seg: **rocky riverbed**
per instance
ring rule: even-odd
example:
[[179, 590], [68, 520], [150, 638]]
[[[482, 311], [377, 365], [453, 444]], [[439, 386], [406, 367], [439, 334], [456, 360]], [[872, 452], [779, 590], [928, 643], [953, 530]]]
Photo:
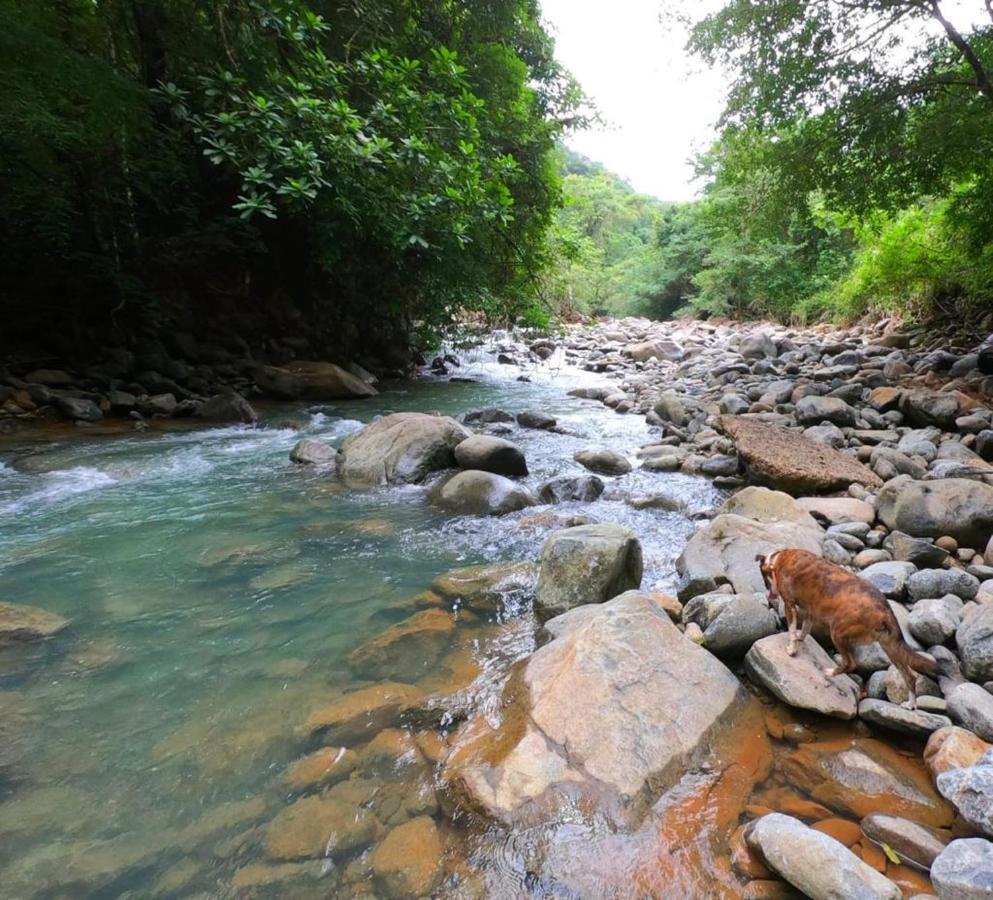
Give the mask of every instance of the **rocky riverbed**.
[[[555, 369], [590, 373], [583, 385], [560, 384], [579, 412], [563, 422], [524, 399], [437, 416], [430, 408], [402, 410], [328, 434], [304, 436], [283, 456], [334, 504], [379, 502], [382, 515], [348, 525], [364, 542], [389, 533], [396, 498], [424, 505], [447, 536], [486, 534], [488, 563], [441, 571], [413, 598], [397, 598], [385, 623], [344, 644], [346, 679], [321, 687], [309, 661], [279, 665], [290, 691], [274, 720], [214, 743], [208, 732], [181, 729], [152, 748], [160, 764], [185, 756], [207, 770], [248, 745], [273, 768], [272, 785], [160, 834], [168, 865], [147, 845], [116, 834], [89, 851], [75, 843], [58, 874], [43, 873], [44, 852], [13, 859], [3, 874], [22, 896], [153, 885], [159, 897], [214, 891], [239, 896], [600, 896], [815, 897], [990, 897], [993, 882], [993, 429], [987, 361], [976, 349], [892, 322], [846, 331], [716, 323], [623, 320], [522, 342], [504, 335], [474, 351], [523, 381]], [[754, 556], [784, 547], [803, 547], [856, 570], [887, 594], [911, 644], [947, 662], [947, 677], [918, 680], [919, 709], [904, 710], [905, 688], [878, 647], [865, 648], [856, 677], [823, 678], [830, 648], [808, 640], [798, 657], [787, 656], [780, 612], [768, 606]], [[72, 629], [71, 617], [11, 603], [0, 608], [0, 633], [10, 646], [58, 645]], [[259, 585], [276, 592], [305, 577], [293, 555], [251, 546], [211, 552], [203, 564], [228, 568], [260, 553]], [[18, 782], [24, 759], [0, 760], [14, 788], [0, 808], [0, 824], [44, 801]], [[285, 365], [270, 382], [321, 401], [312, 366]], [[429, 379], [471, 386], [477, 375], [453, 354], [428, 365]], [[255, 399], [246, 381], [245, 397], [221, 394], [233, 409]], [[10, 690], [14, 712], [26, 698]]]

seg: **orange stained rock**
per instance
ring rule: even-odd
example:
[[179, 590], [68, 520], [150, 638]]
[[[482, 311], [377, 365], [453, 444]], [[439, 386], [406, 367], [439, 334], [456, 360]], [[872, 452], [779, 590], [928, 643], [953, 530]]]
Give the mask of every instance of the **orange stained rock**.
[[886, 871], [887, 864], [887, 860], [885, 855], [881, 849], [867, 839], [864, 839], [857, 844], [857, 852], [867, 864], [877, 871], [882, 873]]
[[828, 835], [846, 846], [851, 847], [860, 841], [862, 836], [859, 824], [846, 819], [834, 817], [817, 821], [812, 827], [816, 830]]
[[897, 865], [887, 861], [885, 875], [900, 887], [906, 897], [910, 897], [918, 894], [933, 895], [935, 891], [927, 875], [903, 864]]

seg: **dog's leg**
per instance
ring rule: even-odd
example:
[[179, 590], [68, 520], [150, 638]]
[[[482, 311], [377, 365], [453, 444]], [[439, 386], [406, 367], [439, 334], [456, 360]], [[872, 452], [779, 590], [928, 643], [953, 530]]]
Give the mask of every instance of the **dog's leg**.
[[898, 665], [897, 667], [906, 684], [908, 691], [908, 700], [904, 701], [901, 706], [909, 710], [913, 710], [917, 708], [916, 684], [916, 675], [909, 667], [902, 665]]
[[832, 641], [839, 652], [840, 656], [839, 662], [833, 667], [824, 669], [823, 672], [828, 679], [853, 671], [856, 665], [852, 649], [839, 635], [832, 631], [831, 636]]
[[791, 633], [790, 638], [790, 643], [787, 649], [788, 655], [795, 656], [799, 648], [809, 635], [812, 625], [812, 621], [809, 616], [805, 616], [799, 631]]
[[781, 595], [783, 600], [785, 616], [788, 628], [789, 639], [787, 647], [787, 652], [790, 657], [795, 656], [797, 652], [797, 646], [799, 642], [799, 637], [797, 628], [798, 624], [798, 615], [796, 606], [785, 596]]

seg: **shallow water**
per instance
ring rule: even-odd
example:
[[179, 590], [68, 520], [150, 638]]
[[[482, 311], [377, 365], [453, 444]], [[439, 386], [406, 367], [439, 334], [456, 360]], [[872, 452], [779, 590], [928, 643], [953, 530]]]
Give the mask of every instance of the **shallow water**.
[[[429, 506], [422, 486], [352, 491], [288, 461], [289, 449], [304, 435], [335, 443], [378, 414], [409, 410], [457, 414], [486, 406], [550, 412], [569, 434], [516, 429], [511, 436], [527, 453], [532, 487], [554, 475], [584, 472], [571, 458], [576, 449], [606, 446], [630, 454], [652, 439], [642, 417], [618, 415], [597, 403], [566, 397], [569, 388], [597, 381], [553, 362], [529, 370], [530, 383], [515, 380], [521, 372], [477, 350], [456, 374], [479, 379], [467, 384], [429, 378], [391, 387], [371, 400], [322, 405], [281, 405], [264, 410], [263, 425], [98, 437], [66, 436], [27, 449], [0, 451], [0, 599], [42, 607], [69, 618], [72, 627], [47, 644], [0, 649], [0, 897], [228, 896], [232, 873], [263, 860], [260, 831], [293, 798], [278, 782], [287, 765], [312, 749], [299, 731], [310, 712], [367, 682], [346, 663], [349, 651], [416, 610], [414, 598], [440, 573], [473, 563], [536, 558], [549, 526], [519, 523], [543, 507], [499, 518], [454, 518]], [[570, 869], [604, 867], [603, 884], [636, 884], [640, 896], [735, 896], [734, 888], [695, 881], [701, 871], [724, 871], [700, 836], [679, 832], [686, 810], [720, 819], [723, 793], [690, 778], [639, 834], [620, 837], [594, 822], [563, 822], [554, 831], [555, 850], [536, 871], [535, 847], [548, 848], [548, 831], [507, 833], [435, 814], [457, 845], [445, 892], [453, 896], [572, 896]], [[646, 589], [674, 588], [674, 559], [695, 527], [691, 516], [718, 506], [724, 495], [704, 478], [637, 470], [611, 483], [604, 498], [566, 511], [632, 527], [643, 543]], [[459, 702], [499, 723], [500, 695], [512, 664], [535, 648], [534, 622], [525, 603], [484, 622], [461, 616], [455, 661], [477, 676]], [[307, 879], [249, 890], [245, 896], [378, 896], [365, 871], [369, 853], [306, 871]], [[679, 501], [681, 511], [639, 510], [609, 496], [613, 487], [634, 495], [662, 493]], [[393, 677], [410, 681], [450, 678], [451, 659]], [[411, 777], [399, 763], [381, 781], [403, 787]], [[768, 753], [765, 730], [757, 741], [751, 760]]]
[[[0, 656], [0, 693], [8, 724], [0, 771], [0, 869], [19, 890], [44, 896], [86, 874], [112, 896], [125, 888], [142, 889], [190, 852], [189, 827], [219, 805], [257, 799], [300, 749], [293, 733], [313, 707], [357, 685], [343, 658], [367, 638], [413, 611], [410, 600], [441, 572], [474, 562], [536, 558], [546, 527], [518, 525], [521, 513], [497, 519], [453, 518], [431, 509], [421, 487], [350, 491], [288, 462], [288, 451], [302, 435], [336, 442], [378, 414], [411, 409], [456, 414], [484, 406], [549, 411], [571, 434], [514, 430], [530, 461], [532, 486], [553, 475], [584, 471], [570, 459], [575, 449], [605, 445], [631, 453], [650, 438], [643, 419], [614, 414], [598, 404], [566, 397], [568, 388], [590, 381], [580, 373], [548, 365], [532, 370], [530, 384], [515, 380], [520, 370], [474, 360], [457, 374], [481, 379], [469, 384], [427, 379], [390, 388], [371, 401], [280, 407], [268, 410], [263, 425], [104, 438], [71, 437], [7, 455], [0, 471], [0, 598], [42, 607], [71, 619], [71, 628], [52, 643], [4, 650]], [[685, 514], [633, 509], [621, 500], [603, 500], [571, 509], [599, 521], [619, 521], [637, 530], [645, 547], [646, 587], [672, 586], [672, 562], [694, 526]], [[636, 493], [665, 491], [696, 512], [719, 504], [721, 494], [702, 478], [634, 472], [622, 481]], [[494, 670], [492, 698], [508, 662], [532, 649], [532, 630], [523, 626], [478, 643], [477, 662]], [[250, 804], [210, 836], [235, 833], [258, 817]], [[191, 883], [208, 891], [216, 873], [206, 863]]]

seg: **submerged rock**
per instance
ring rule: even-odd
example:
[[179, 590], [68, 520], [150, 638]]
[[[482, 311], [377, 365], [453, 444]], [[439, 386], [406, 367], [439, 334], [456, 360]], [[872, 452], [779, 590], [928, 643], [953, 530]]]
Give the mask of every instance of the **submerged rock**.
[[409, 684], [386, 682], [351, 692], [312, 713], [307, 720], [304, 729], [306, 733], [323, 735], [330, 739], [349, 743], [355, 741], [367, 740], [377, 733], [399, 721], [403, 715], [423, 698], [423, 691]]
[[335, 798], [322, 796], [310, 796], [296, 801], [278, 815], [267, 827], [265, 839], [266, 854], [272, 859], [287, 860], [341, 856], [372, 843], [382, 831], [382, 826], [368, 809], [354, 806]]
[[389, 898], [429, 897], [443, 876], [444, 843], [438, 828], [434, 821], [428, 816], [419, 816], [400, 825], [391, 830], [373, 852], [371, 862], [375, 881]]
[[538, 568], [535, 563], [525, 561], [488, 564], [458, 568], [438, 576], [431, 582], [431, 590], [449, 606], [460, 605], [476, 611], [489, 612], [501, 610], [510, 597], [533, 594], [536, 586]]
[[36, 607], [0, 602], [0, 644], [39, 640], [52, 637], [67, 627], [68, 621], [61, 616]]
[[641, 546], [633, 532], [621, 526], [612, 524], [596, 524], [564, 529], [550, 534], [542, 549], [536, 596], [536, 609], [544, 618], [554, 616], [580, 605], [604, 602], [626, 591], [640, 587], [643, 569]]
[[347, 777], [356, 767], [359, 756], [352, 750], [342, 747], [325, 747], [297, 760], [286, 769], [280, 781], [290, 791], [299, 792], [318, 788], [335, 782]]
[[459, 515], [497, 516], [517, 511], [536, 504], [536, 500], [527, 488], [505, 477], [486, 471], [466, 470], [453, 475], [431, 490], [430, 498], [435, 505]]
[[362, 485], [376, 485], [422, 481], [429, 473], [455, 466], [454, 448], [471, 435], [453, 419], [419, 413], [395, 413], [374, 421], [346, 438], [340, 448], [339, 473], [347, 481]]
[[777, 812], [761, 817], [745, 829], [745, 838], [748, 845], [758, 852], [770, 868], [813, 900], [902, 900], [902, 893], [898, 886], [868, 865], [834, 838], [806, 826], [798, 819]]
[[[713, 730], [747, 702], [738, 680], [716, 658], [683, 637], [662, 609], [646, 594], [630, 591], [606, 604], [576, 609], [550, 624], [558, 636], [527, 659], [518, 684], [512, 682], [505, 697], [506, 720], [496, 728], [483, 715], [472, 721], [446, 761], [442, 778], [460, 801], [502, 822], [554, 819], [572, 799], [588, 795], [604, 813], [623, 811], [649, 784], [654, 791], [674, 782], [705, 753]], [[613, 805], [603, 792], [613, 795]]]
[[417, 613], [392, 626], [355, 649], [348, 657], [349, 665], [367, 677], [378, 678], [401, 678], [407, 681], [415, 681], [431, 671], [454, 637], [455, 625], [453, 614], [441, 609], [428, 609]]

